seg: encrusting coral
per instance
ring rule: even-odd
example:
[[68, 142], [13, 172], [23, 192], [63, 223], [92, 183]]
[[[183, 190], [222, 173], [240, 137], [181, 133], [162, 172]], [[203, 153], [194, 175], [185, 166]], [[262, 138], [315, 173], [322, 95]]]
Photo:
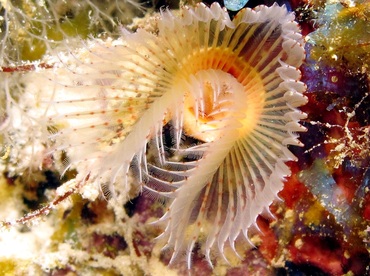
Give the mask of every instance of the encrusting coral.
[[196, 243], [201, 242], [207, 261], [212, 265], [211, 251], [215, 249], [227, 260], [224, 247], [227, 243], [236, 254], [235, 240], [243, 235], [247, 242], [249, 229], [256, 225], [257, 216], [269, 210], [269, 206], [282, 188], [284, 180], [291, 172], [284, 162], [296, 159], [286, 146], [290, 145], [301, 146], [296, 133], [305, 130], [298, 122], [306, 116], [296, 108], [307, 102], [304, 96], [305, 86], [301, 81], [299, 68], [305, 56], [302, 36], [292, 13], [277, 5], [242, 10], [231, 21], [226, 11], [216, 3], [208, 7], [201, 3], [195, 8], [182, 8], [179, 17], [166, 9], [158, 19], [158, 35], [139, 29], [134, 33], [126, 32], [122, 39], [101, 41], [97, 40], [86, 42], [86, 47], [71, 53], [59, 53], [57, 57], [46, 57], [41, 63], [50, 67], [34, 65], [36, 70], [19, 77], [26, 95], [19, 99], [19, 105], [32, 119], [32, 129], [37, 129], [45, 151], [40, 153], [45, 165], [46, 156], [60, 163], [60, 174], [73, 169], [77, 171], [77, 177], [58, 189], [56, 200], [42, 210], [17, 221], [25, 222], [51, 210], [54, 206], [74, 192], [79, 192], [91, 199], [95, 199], [101, 186], [106, 195], [130, 197], [141, 189], [171, 199], [166, 214], [157, 222], [166, 224], [162, 237], [173, 251], [171, 263], [185, 251], [189, 269], [191, 265], [191, 254]]

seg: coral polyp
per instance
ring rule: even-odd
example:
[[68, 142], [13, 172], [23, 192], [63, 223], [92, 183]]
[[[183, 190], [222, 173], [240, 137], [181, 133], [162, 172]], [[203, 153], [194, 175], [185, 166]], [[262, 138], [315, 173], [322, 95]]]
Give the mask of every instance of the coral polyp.
[[[306, 131], [298, 122], [306, 116], [296, 108], [306, 103], [305, 86], [300, 80], [299, 67], [305, 57], [304, 42], [293, 14], [288, 12], [285, 6], [259, 6], [254, 9], [243, 9], [231, 20], [226, 10], [216, 3], [208, 7], [201, 3], [196, 8], [183, 7], [178, 16], [165, 9], [157, 19], [158, 35], [139, 29], [134, 33], [125, 32], [123, 39], [86, 42], [86, 48], [44, 59], [46, 64], [52, 64], [52, 69], [39, 68], [19, 77], [29, 96], [20, 99], [20, 103], [37, 124], [32, 125], [44, 137], [45, 151], [52, 159], [63, 163], [59, 168], [61, 174], [73, 169], [78, 173], [73, 180], [58, 190], [58, 197], [40, 213], [47, 213], [55, 205], [76, 191], [93, 200], [97, 195], [87, 188], [100, 187], [115, 198], [121, 196], [130, 197], [141, 189], [169, 199], [169, 207], [158, 223], [166, 226], [161, 237], [173, 253], [171, 264], [185, 252], [188, 268], [191, 268], [191, 256], [196, 243], [202, 244], [207, 261], [212, 265], [212, 252], [216, 251], [227, 261], [226, 246], [237, 255], [236, 240], [242, 237], [248, 244], [250, 228], [257, 227], [257, 217], [264, 212], [269, 212], [269, 206], [277, 197], [290, 170], [285, 162], [297, 159], [288, 149], [288, 145], [301, 146], [296, 132]], [[20, 222], [32, 219], [32, 215]]]

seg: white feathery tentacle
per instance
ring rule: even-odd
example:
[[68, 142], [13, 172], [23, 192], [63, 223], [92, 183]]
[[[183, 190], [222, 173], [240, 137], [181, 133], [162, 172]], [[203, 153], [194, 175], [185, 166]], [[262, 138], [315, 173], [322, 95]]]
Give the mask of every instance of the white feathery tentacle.
[[[90, 41], [84, 49], [47, 61], [56, 66], [40, 79], [39, 75], [30, 73], [23, 77], [23, 83], [28, 84], [27, 91], [35, 91], [46, 111], [45, 132], [52, 129], [47, 142], [50, 146], [50, 153], [57, 157], [58, 152], [65, 152], [70, 162], [62, 167], [74, 169], [78, 172], [77, 178], [87, 184], [103, 184], [114, 194], [113, 184], [123, 182], [125, 186], [123, 194], [128, 195], [132, 187], [145, 189], [150, 192], [173, 199], [166, 213], [157, 223], [167, 224], [162, 236], [173, 250], [171, 264], [183, 253], [187, 253], [187, 264], [191, 268], [191, 254], [196, 243], [202, 243], [206, 258], [212, 266], [211, 251], [216, 249], [227, 262], [225, 247], [229, 247], [237, 256], [236, 240], [243, 235], [249, 244], [248, 229], [257, 227], [256, 220], [269, 206], [282, 188], [284, 180], [291, 172], [284, 162], [296, 159], [286, 146], [301, 146], [296, 133], [306, 130], [298, 122], [306, 116], [296, 108], [307, 102], [302, 94], [306, 87], [299, 79], [301, 75], [298, 68], [304, 58], [303, 40], [293, 14], [275, 4], [270, 7], [260, 6], [254, 9], [243, 9], [231, 21], [226, 10], [215, 3], [209, 7], [201, 3], [195, 8], [183, 7], [179, 17], [164, 9], [158, 19], [158, 35], [139, 29], [134, 33], [127, 33], [120, 40]], [[46, 83], [42, 88], [32, 86], [37, 80]], [[129, 181], [130, 168], [137, 180]]]

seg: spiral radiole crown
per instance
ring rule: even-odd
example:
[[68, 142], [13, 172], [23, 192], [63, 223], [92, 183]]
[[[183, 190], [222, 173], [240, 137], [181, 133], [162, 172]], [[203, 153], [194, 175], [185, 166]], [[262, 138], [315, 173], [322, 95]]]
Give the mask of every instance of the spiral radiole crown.
[[[52, 74], [40, 91], [48, 105], [45, 125], [54, 131], [49, 135], [49, 152], [56, 159], [61, 152], [68, 156], [68, 163], [62, 171], [73, 169], [77, 171], [76, 182], [88, 185], [101, 185], [114, 196], [140, 190], [144, 190], [169, 199], [167, 211], [157, 223], [163, 226], [162, 240], [173, 252], [171, 263], [185, 254], [189, 269], [191, 265], [191, 254], [196, 243], [200, 244], [208, 262], [212, 265], [212, 252], [216, 251], [227, 261], [226, 248], [237, 254], [239, 241], [249, 242], [249, 230], [255, 226], [258, 215], [266, 211], [276, 197], [291, 169], [284, 162], [296, 159], [287, 145], [300, 146], [297, 133], [306, 130], [298, 123], [306, 115], [296, 108], [305, 103], [305, 86], [300, 80], [299, 68], [305, 56], [303, 39], [293, 15], [283, 6], [259, 6], [254, 9], [243, 9], [231, 20], [226, 10], [215, 3], [208, 7], [202, 3], [194, 8], [184, 6], [178, 15], [164, 9], [156, 19], [159, 32], [153, 33], [140, 29], [133, 33], [126, 32], [120, 40], [90, 42], [89, 47], [72, 54], [72, 59], [79, 58], [78, 66], [70, 63], [68, 56], [59, 56]], [[114, 189], [121, 183], [123, 190]]]

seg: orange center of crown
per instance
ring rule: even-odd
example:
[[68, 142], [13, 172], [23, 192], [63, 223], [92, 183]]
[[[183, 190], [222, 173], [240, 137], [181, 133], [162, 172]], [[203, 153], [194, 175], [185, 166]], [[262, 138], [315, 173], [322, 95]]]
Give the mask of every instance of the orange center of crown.
[[[182, 66], [176, 77], [189, 80], [191, 75], [195, 75], [199, 71], [212, 69], [216, 70], [220, 70], [234, 77], [237, 82], [241, 84], [246, 95], [245, 106], [242, 104], [242, 110], [238, 110], [245, 115], [240, 119], [241, 125], [239, 131], [240, 137], [246, 136], [249, 132], [253, 130], [257, 124], [264, 105], [266, 93], [263, 82], [258, 72], [243, 59], [227, 48], [208, 48], [194, 53], [184, 58], [182, 62]], [[227, 116], [227, 112], [224, 112], [214, 115], [214, 107], [220, 105], [215, 102], [214, 90], [207, 79], [199, 88], [203, 90], [202, 104], [202, 108], [197, 110], [194, 105], [194, 100], [189, 99], [192, 97], [189, 92], [185, 93], [185, 102], [184, 129], [186, 134], [200, 140], [208, 142], [214, 140], [216, 135], [205, 134], [205, 130], [211, 131], [213, 127], [217, 129], [217, 125], [212, 123], [216, 119], [215, 116]], [[225, 94], [233, 92], [228, 83], [224, 83], [223, 88]], [[227, 105], [221, 108], [227, 110]]]

